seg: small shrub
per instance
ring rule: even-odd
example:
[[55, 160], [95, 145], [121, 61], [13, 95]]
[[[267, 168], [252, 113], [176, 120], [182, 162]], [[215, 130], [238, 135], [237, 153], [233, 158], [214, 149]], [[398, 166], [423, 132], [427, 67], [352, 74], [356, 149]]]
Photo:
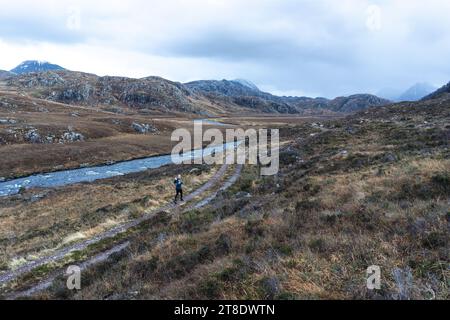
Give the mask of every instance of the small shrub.
[[259, 286], [262, 293], [263, 298], [266, 299], [272, 300], [280, 293], [281, 287], [279, 280], [275, 277], [266, 277], [259, 281]]
[[304, 211], [311, 211], [315, 210], [320, 207], [320, 205], [317, 201], [313, 200], [302, 200], [298, 202], [297, 203], [295, 209], [297, 212], [298, 213]]
[[290, 292], [284, 291], [282, 292], [276, 296], [276, 299], [279, 300], [297, 300], [298, 298], [295, 294]]
[[194, 233], [198, 232], [202, 230], [204, 226], [209, 225], [214, 219], [214, 214], [209, 211], [190, 211], [186, 213], [181, 217], [180, 225], [180, 229], [185, 232]]
[[322, 253], [326, 252], [327, 247], [326, 242], [325, 240], [321, 238], [317, 238], [317, 239], [312, 240], [309, 242], [309, 246], [311, 250], [318, 253]]
[[204, 246], [199, 250], [194, 252], [179, 256], [177, 256], [168, 261], [165, 266], [161, 267], [160, 270], [163, 275], [170, 278], [180, 278], [184, 276], [198, 265], [214, 258], [213, 253], [209, 246]]
[[442, 174], [437, 174], [432, 177], [432, 182], [436, 187], [440, 189], [441, 192], [448, 195], [450, 192], [450, 174], [448, 173], [440, 173]]
[[319, 193], [321, 189], [321, 186], [317, 184], [312, 184], [308, 183], [303, 186], [303, 190], [309, 194], [311, 196], [313, 196]]
[[281, 152], [279, 157], [280, 161], [280, 165], [285, 166], [296, 163], [300, 157], [300, 156], [299, 152], [295, 151], [283, 151], [285, 152]]
[[422, 242], [423, 247], [430, 249], [435, 249], [441, 247], [447, 246], [448, 242], [448, 235], [443, 233], [437, 232], [432, 232], [423, 239]]
[[261, 226], [262, 222], [261, 220], [249, 220], [246, 225], [245, 227], [245, 231], [250, 235], [252, 235], [258, 237], [262, 237], [264, 234], [264, 229], [262, 225]]
[[135, 277], [142, 280], [149, 279], [158, 266], [159, 258], [157, 257], [151, 257], [150, 260], [139, 261], [134, 264], [133, 265], [131, 269], [132, 271], [133, 277]]
[[208, 299], [216, 299], [220, 297], [220, 293], [222, 292], [223, 288], [219, 282], [214, 279], [209, 279], [199, 285], [199, 289], [200, 293], [206, 297]]
[[244, 280], [248, 274], [249, 270], [248, 269], [245, 265], [243, 265], [241, 261], [237, 261], [232, 267], [226, 268], [222, 271], [216, 275], [217, 279], [224, 282], [238, 282]]
[[232, 243], [231, 239], [228, 235], [224, 234], [220, 235], [215, 244], [216, 248], [216, 252], [221, 255], [229, 253], [232, 247]]
[[279, 244], [275, 245], [275, 249], [281, 253], [282, 254], [288, 256], [292, 255], [293, 251], [292, 247], [290, 245], [282, 243], [283, 244]]

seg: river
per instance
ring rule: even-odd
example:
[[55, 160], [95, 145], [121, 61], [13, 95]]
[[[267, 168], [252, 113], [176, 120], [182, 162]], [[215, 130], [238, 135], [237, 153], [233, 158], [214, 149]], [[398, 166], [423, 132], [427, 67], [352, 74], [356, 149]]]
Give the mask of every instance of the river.
[[[156, 168], [173, 163], [171, 155], [163, 155], [139, 159], [115, 163], [116, 164], [65, 170], [48, 173], [38, 174], [6, 181], [0, 183], [0, 197], [13, 195], [19, 193], [22, 188], [28, 189], [33, 188], [48, 188], [57, 187], [84, 182], [91, 182], [102, 179], [134, 173]], [[208, 156], [214, 153], [219, 153], [234, 147], [238, 143], [230, 142], [222, 145], [192, 151], [188, 153], [178, 156], [178, 160], [186, 160], [198, 158], [202, 156]]]

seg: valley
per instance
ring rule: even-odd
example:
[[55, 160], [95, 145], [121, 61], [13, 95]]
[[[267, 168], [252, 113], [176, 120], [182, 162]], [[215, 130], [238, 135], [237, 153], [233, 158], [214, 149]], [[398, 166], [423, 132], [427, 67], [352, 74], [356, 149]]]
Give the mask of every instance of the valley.
[[[450, 100], [446, 87], [426, 99], [416, 102], [391, 103], [361, 96], [323, 100], [267, 96], [239, 82], [197, 82], [184, 85], [153, 77], [143, 79], [107, 78], [61, 70], [10, 76], [0, 81], [0, 183], [39, 173], [61, 173], [69, 169], [78, 169], [75, 174], [95, 170], [94, 166], [105, 165], [106, 170], [129, 160], [169, 154], [175, 143], [169, 139], [176, 128], [193, 129], [194, 120], [206, 119], [206, 128], [271, 128], [280, 130], [280, 170], [275, 176], [260, 176], [258, 165], [175, 165], [168, 163], [99, 179], [83, 180], [51, 187], [20, 188], [17, 193], [0, 197], [0, 295], [5, 298], [70, 299], [448, 299], [448, 264]], [[82, 290], [67, 291], [64, 270], [74, 264], [83, 266]], [[371, 292], [365, 285], [366, 268], [372, 265], [381, 265], [383, 272], [383, 289]], [[182, 174], [185, 185], [186, 202], [173, 205], [173, 177]]]

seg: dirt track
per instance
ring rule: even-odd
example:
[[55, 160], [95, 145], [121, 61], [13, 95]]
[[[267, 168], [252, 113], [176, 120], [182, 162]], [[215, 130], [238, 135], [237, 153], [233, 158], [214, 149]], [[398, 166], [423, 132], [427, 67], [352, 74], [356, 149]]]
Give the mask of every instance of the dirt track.
[[[61, 249], [51, 255], [39, 259], [28, 263], [15, 270], [4, 273], [0, 275], [0, 285], [3, 285], [18, 278], [20, 276], [33, 271], [36, 268], [62, 259], [72, 252], [82, 250], [93, 244], [97, 243], [107, 238], [111, 238], [132, 228], [148, 220], [156, 214], [178, 208], [211, 190], [226, 174], [229, 165], [224, 164], [209, 181], [193, 192], [185, 197], [185, 203], [178, 205], [171, 203], [147, 213], [143, 217], [126, 223], [109, 230], [92, 238]], [[227, 189], [236, 182], [240, 175], [242, 169], [242, 165], [238, 165], [231, 176], [223, 183], [219, 189], [209, 196], [190, 205], [188, 209], [198, 208], [204, 206], [215, 198], [219, 191], [223, 191]], [[113, 247], [107, 251], [89, 259], [82, 264], [84, 268], [105, 260], [112, 254], [126, 248], [123, 242]], [[55, 274], [28, 290], [20, 293], [13, 293], [7, 296], [10, 298], [28, 296], [44, 289], [48, 287], [59, 274]]]

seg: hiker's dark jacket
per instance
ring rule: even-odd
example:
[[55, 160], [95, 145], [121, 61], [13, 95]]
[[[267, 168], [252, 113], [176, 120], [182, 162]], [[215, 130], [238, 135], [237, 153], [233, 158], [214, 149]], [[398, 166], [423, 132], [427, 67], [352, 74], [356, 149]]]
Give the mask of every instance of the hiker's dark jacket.
[[182, 186], [183, 184], [182, 180], [177, 178], [177, 179], [174, 180], [174, 183], [176, 187], [176, 190], [182, 190]]

